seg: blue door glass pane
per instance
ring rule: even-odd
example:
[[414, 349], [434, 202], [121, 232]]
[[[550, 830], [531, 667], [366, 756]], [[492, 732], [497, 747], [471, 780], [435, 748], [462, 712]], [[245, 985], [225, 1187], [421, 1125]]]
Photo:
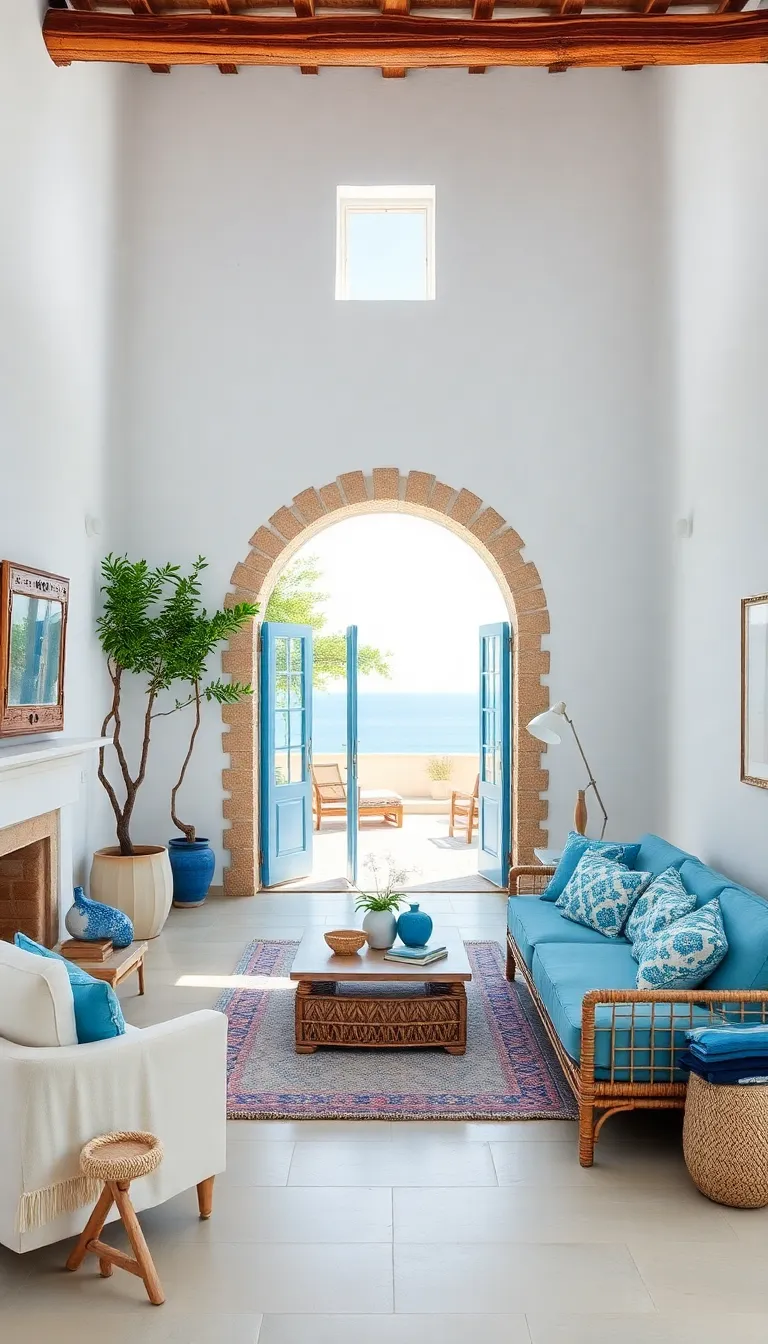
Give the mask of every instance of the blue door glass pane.
[[358, 632], [356, 626], [349, 626], [346, 633], [347, 709], [347, 880], [357, 885], [358, 875], [358, 823], [359, 819], [358, 766], [358, 706], [357, 683], [358, 659]]
[[510, 627], [505, 621], [480, 629], [480, 705], [479, 873], [498, 886], [507, 887], [511, 829], [511, 673]]
[[305, 704], [306, 692], [312, 681], [312, 629], [307, 626], [266, 623], [262, 626], [260, 770], [261, 878], [264, 887], [310, 875], [312, 866], [312, 801], [309, 763], [311, 756], [311, 694]]

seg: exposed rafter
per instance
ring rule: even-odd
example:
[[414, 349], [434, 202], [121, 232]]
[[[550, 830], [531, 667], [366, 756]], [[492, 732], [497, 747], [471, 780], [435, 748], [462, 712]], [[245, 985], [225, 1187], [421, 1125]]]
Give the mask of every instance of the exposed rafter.
[[194, 15], [123, 15], [55, 9], [47, 12], [42, 33], [54, 62], [101, 61], [166, 65], [232, 64], [236, 65], [379, 66], [397, 70], [429, 66], [602, 66], [768, 63], [768, 10], [745, 13], [652, 15], [610, 14], [483, 20], [393, 15], [327, 14], [312, 18]]
[[[211, 14], [222, 16], [231, 16], [232, 11], [230, 7], [229, 0], [208, 0], [208, 4]], [[238, 66], [232, 63], [219, 63], [218, 67], [221, 74], [229, 75], [238, 73]]]

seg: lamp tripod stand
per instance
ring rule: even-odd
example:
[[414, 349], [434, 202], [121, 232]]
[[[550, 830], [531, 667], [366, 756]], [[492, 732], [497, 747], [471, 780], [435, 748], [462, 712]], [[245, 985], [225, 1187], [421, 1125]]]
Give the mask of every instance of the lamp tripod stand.
[[603, 815], [603, 823], [599, 839], [604, 839], [608, 816], [594, 776], [571, 717], [567, 714], [565, 702], [559, 702], [550, 709], [536, 716], [528, 725], [528, 731], [537, 739], [549, 744], [559, 744], [562, 740], [560, 735], [563, 721], [569, 725], [588, 776], [588, 783], [584, 788], [578, 790], [574, 813], [574, 829], [580, 834], [585, 835], [588, 819], [586, 795], [591, 788]]

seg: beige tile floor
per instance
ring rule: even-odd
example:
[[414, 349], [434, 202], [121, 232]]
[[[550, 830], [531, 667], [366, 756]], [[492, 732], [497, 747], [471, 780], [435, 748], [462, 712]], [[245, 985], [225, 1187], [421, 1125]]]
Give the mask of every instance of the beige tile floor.
[[[661, 1344], [766, 1344], [768, 1311], [765, 1289], [768, 1212], [739, 1213], [710, 1204], [692, 1187], [682, 1162], [677, 1116], [618, 1117], [606, 1126], [592, 1171], [579, 1169], [572, 1123], [231, 1122], [227, 1173], [217, 1179], [213, 1219], [199, 1222], [193, 1191], [141, 1216], [168, 1298], [162, 1309], [147, 1304], [140, 1282], [121, 1272], [102, 1282], [94, 1262], [72, 1277], [62, 1271], [67, 1243], [19, 1257], [0, 1249], [0, 1339], [3, 1344], [73, 1344], [102, 1337], [114, 1344], [348, 1344]], [[353, 917], [347, 896], [283, 893], [242, 900], [214, 899], [197, 912], [175, 912], [148, 955], [146, 998], [136, 998], [134, 980], [120, 987], [127, 1018], [138, 1026], [212, 1003], [249, 937], [296, 937], [308, 923], [331, 927]], [[494, 894], [440, 895], [428, 903], [439, 922], [458, 926], [468, 938], [502, 938], [505, 900]]]

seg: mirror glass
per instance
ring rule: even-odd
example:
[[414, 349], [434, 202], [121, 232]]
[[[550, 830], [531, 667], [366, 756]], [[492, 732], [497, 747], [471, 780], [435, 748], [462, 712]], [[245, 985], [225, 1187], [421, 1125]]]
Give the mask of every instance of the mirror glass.
[[58, 701], [61, 652], [63, 606], [60, 602], [46, 598], [31, 597], [14, 593], [11, 607], [9, 705], [55, 705]]

